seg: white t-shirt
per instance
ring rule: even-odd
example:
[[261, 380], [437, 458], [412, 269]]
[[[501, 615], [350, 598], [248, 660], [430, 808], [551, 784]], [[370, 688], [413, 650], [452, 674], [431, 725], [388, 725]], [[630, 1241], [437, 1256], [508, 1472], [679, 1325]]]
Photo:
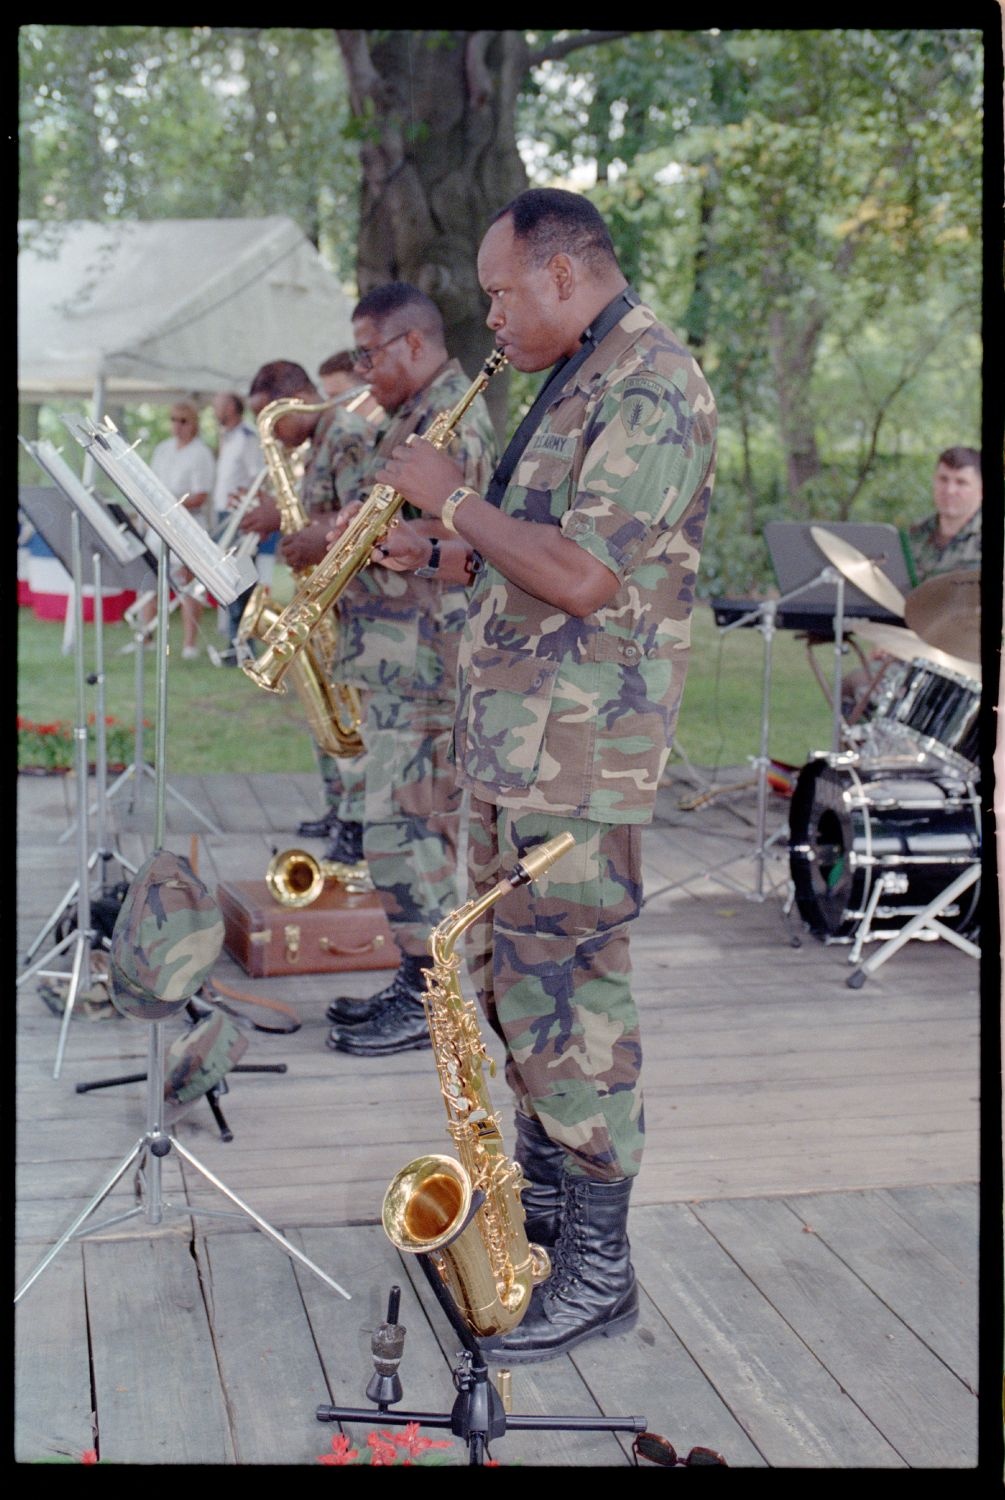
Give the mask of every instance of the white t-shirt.
[[229, 495], [236, 490], [246, 491], [257, 477], [264, 463], [257, 432], [243, 422], [233, 428], [220, 430], [215, 482], [212, 493], [212, 505], [215, 523], [227, 513]]
[[[217, 463], [212, 451], [198, 435], [181, 447], [173, 437], [166, 439], [157, 445], [150, 466], [154, 473], [178, 499], [185, 494], [212, 493]], [[205, 504], [202, 509], [188, 512], [206, 528], [208, 522]]]

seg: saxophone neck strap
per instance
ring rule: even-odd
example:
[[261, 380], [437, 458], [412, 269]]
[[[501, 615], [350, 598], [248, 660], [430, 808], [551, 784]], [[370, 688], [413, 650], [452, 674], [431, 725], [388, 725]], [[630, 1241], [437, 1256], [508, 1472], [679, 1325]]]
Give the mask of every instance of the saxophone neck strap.
[[627, 287], [605, 306], [580, 337], [581, 348], [572, 357], [565, 357], [556, 363], [515, 432], [494, 472], [485, 497], [488, 502], [498, 507], [516, 467], [538, 425], [547, 406], [571, 381], [575, 374], [629, 309], [640, 302], [640, 297], [631, 287]]

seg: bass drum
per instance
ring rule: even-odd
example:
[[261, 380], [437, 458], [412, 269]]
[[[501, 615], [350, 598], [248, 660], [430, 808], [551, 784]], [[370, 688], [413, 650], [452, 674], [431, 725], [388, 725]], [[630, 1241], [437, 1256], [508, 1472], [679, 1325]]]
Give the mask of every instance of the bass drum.
[[[824, 756], [809, 762], [800, 773], [790, 808], [790, 868], [798, 911], [816, 937], [849, 941], [864, 916], [874, 885], [884, 872], [900, 871], [907, 880], [905, 892], [883, 891], [877, 914], [902, 924], [933, 901], [967, 865], [979, 859], [981, 843], [980, 800], [974, 785], [948, 773], [929, 776], [878, 763], [854, 765], [846, 757]], [[980, 881], [963, 896], [960, 906], [943, 913], [939, 919], [962, 934], [973, 933], [978, 919]]]

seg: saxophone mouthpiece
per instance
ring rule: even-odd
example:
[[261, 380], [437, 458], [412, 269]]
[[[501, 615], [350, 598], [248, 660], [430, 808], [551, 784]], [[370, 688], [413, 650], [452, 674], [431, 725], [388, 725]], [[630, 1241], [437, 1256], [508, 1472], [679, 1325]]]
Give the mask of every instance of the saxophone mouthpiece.
[[565, 832], [527, 851], [517, 866], [511, 879], [514, 885], [533, 882], [543, 874], [569, 849], [574, 846], [575, 840], [571, 833]]

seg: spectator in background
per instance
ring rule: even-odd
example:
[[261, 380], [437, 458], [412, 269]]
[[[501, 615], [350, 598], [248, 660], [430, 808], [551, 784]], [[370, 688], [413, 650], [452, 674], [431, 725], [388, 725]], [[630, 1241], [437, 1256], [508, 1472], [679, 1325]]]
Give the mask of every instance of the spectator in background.
[[[244, 399], [235, 392], [222, 392], [213, 397], [212, 408], [219, 431], [215, 481], [212, 496], [214, 531], [219, 532], [224, 525], [230, 512], [258, 477], [265, 464], [256, 428], [244, 419]], [[219, 658], [227, 664], [236, 664], [235, 639], [250, 589], [234, 600], [225, 612], [228, 622], [226, 631], [231, 647]], [[269, 583], [273, 575], [278, 532], [259, 542], [256, 554], [256, 565], [260, 582]]]
[[[172, 435], [157, 445], [151, 461], [151, 469], [173, 495], [183, 500], [184, 506], [208, 529], [207, 503], [214, 486], [216, 462], [212, 451], [199, 435], [198, 427], [199, 419], [197, 407], [191, 400], [182, 399], [173, 403], [170, 416]], [[186, 593], [181, 599], [183, 626], [183, 659], [190, 660], [198, 657], [197, 631], [203, 605]]]

